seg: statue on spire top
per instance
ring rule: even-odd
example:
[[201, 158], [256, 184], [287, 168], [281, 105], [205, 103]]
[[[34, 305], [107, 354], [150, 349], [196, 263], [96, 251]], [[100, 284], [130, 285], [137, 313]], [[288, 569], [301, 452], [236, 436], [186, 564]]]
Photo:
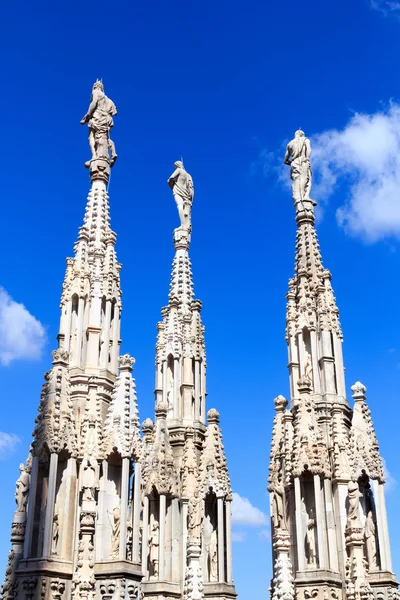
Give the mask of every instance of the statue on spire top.
[[172, 190], [177, 207], [181, 223], [181, 228], [190, 232], [191, 230], [191, 209], [194, 196], [194, 189], [192, 177], [185, 169], [182, 161], [176, 161], [174, 164], [175, 170], [169, 178], [168, 180], [168, 184]]
[[310, 161], [311, 149], [310, 140], [307, 138], [302, 130], [296, 130], [294, 139], [290, 141], [287, 146], [284, 159], [284, 163], [290, 166], [290, 176], [293, 182], [292, 189], [293, 200], [295, 204], [296, 211], [309, 209], [302, 202], [309, 202], [313, 205], [317, 205], [310, 197], [310, 193], [312, 182], [312, 174]]
[[[114, 102], [105, 95], [104, 91], [104, 87], [101, 81], [97, 80], [93, 85], [92, 92], [91, 101], [87, 112], [80, 122], [82, 125], [88, 122], [89, 134], [89, 143], [92, 154], [92, 160], [101, 159], [108, 161], [112, 166], [117, 158], [114, 142], [110, 139], [110, 131], [114, 124], [113, 117], [118, 113]], [[85, 167], [90, 168], [90, 160], [85, 163]]]

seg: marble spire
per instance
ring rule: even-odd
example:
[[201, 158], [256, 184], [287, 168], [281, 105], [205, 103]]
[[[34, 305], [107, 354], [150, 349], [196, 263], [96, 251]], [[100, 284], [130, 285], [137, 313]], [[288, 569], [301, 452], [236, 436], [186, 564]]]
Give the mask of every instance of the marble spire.
[[123, 598], [138, 598], [140, 594], [141, 569], [140, 556], [140, 532], [141, 446], [135, 385], [132, 373], [134, 359], [128, 355], [119, 356], [121, 302], [120, 269], [115, 250], [116, 234], [111, 230], [107, 186], [110, 170], [116, 159], [115, 148], [109, 137], [115, 106], [105, 95], [102, 84], [96, 81], [88, 113], [82, 121], [89, 123], [89, 141], [93, 156], [88, 163], [91, 185], [87, 201], [83, 225], [80, 229], [72, 258], [68, 258], [61, 299], [61, 317], [57, 348], [52, 354], [52, 368], [45, 375], [29, 458], [17, 482], [16, 498], [17, 508], [13, 520], [11, 538], [12, 548], [1, 594], [2, 600], [60, 600], [110, 598], [115, 591]]
[[290, 403], [282, 395], [276, 398], [270, 461], [269, 489], [270, 493], [274, 570], [272, 585], [272, 598], [317, 598], [329, 600], [378, 598], [384, 600], [397, 598], [397, 583], [391, 567], [389, 538], [383, 489], [384, 481], [382, 462], [365, 395], [365, 387], [359, 383], [353, 386], [354, 409], [350, 408], [346, 396], [342, 347], [343, 340], [338, 310], [331, 284], [331, 274], [323, 265], [315, 227], [314, 201], [310, 196], [312, 180], [310, 141], [300, 129], [287, 147], [284, 162], [289, 165], [297, 227], [295, 269], [287, 294], [286, 337], [289, 359]]
[[225, 600], [236, 597], [232, 577], [231, 524], [231, 490], [218, 413], [214, 408], [206, 412], [206, 362], [204, 328], [201, 318], [201, 302], [195, 299], [189, 250], [192, 229], [190, 208], [193, 198], [193, 180], [178, 160], [175, 164], [176, 169], [168, 180], [178, 207], [181, 224], [173, 233], [174, 254], [168, 303], [162, 310], [162, 320], [158, 324], [156, 358], [155, 423], [148, 419], [143, 423], [144, 440], [142, 460], [143, 487], [143, 515], [142, 560], [144, 597], [152, 600], [173, 597], [195, 600], [207, 598]]

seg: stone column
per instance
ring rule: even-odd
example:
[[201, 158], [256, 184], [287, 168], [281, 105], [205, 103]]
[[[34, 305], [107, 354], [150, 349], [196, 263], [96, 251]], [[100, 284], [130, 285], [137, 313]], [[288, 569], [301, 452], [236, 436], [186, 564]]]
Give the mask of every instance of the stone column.
[[332, 485], [331, 480], [327, 479], [324, 479], [325, 500], [326, 506], [327, 532], [328, 538], [329, 560], [329, 565], [332, 570], [337, 571], [339, 570], [338, 563], [338, 556], [336, 535], [335, 528], [334, 513], [333, 508]]
[[200, 378], [201, 384], [200, 388], [201, 398], [201, 419], [200, 419], [202, 423], [205, 423], [206, 415], [206, 377], [204, 361], [202, 359], [200, 367]]
[[71, 299], [69, 299], [67, 303], [67, 306], [65, 318], [65, 329], [63, 326], [64, 336], [64, 346], [65, 350], [69, 352], [70, 348], [70, 344], [71, 324], [71, 314], [72, 308]]
[[325, 389], [322, 391], [325, 393], [336, 394], [336, 387], [335, 372], [334, 359], [332, 355], [332, 348], [331, 335], [329, 331], [323, 330], [321, 333], [321, 361], [324, 380], [324, 385]]
[[338, 395], [345, 398], [346, 396], [343, 359], [342, 340], [335, 334], [333, 334], [334, 346], [334, 354], [336, 367], [335, 372], [336, 372], [337, 390]]
[[318, 349], [316, 331], [312, 330], [314, 331], [310, 331], [311, 354], [313, 374], [313, 391], [318, 394], [322, 393], [321, 392], [320, 377], [319, 370], [318, 353]]
[[305, 558], [304, 543], [305, 537], [304, 537], [302, 517], [301, 504], [301, 498], [300, 481], [298, 477], [294, 477], [295, 495], [295, 500], [296, 530], [297, 548], [298, 562], [298, 567], [299, 571], [305, 570]]
[[111, 316], [111, 301], [107, 299], [106, 304], [105, 317], [102, 325], [103, 331], [103, 342], [101, 352], [100, 368], [104, 369], [108, 369], [109, 358], [110, 350], [110, 338]]
[[334, 498], [336, 507], [336, 527], [338, 546], [339, 564], [342, 568], [346, 563], [345, 531], [347, 519], [346, 502], [348, 491], [348, 483], [343, 481], [337, 481], [336, 493]]
[[194, 420], [199, 420], [200, 418], [200, 364], [198, 360], [195, 360], [195, 366], [194, 379], [195, 377], [194, 386], [195, 397], [194, 414]]
[[182, 581], [186, 580], [185, 579], [186, 569], [186, 552], [188, 533], [187, 522], [188, 524], [188, 500], [183, 498], [182, 503], [182, 536], [181, 551], [182, 563], [181, 568], [182, 566]]
[[112, 347], [111, 352], [110, 371], [114, 373], [118, 372], [119, 343], [120, 329], [120, 308], [116, 302], [114, 305], [114, 313], [112, 333]]
[[24, 542], [23, 558], [26, 559], [30, 557], [31, 549], [35, 508], [35, 504], [37, 488], [37, 484], [39, 464], [39, 460], [37, 456], [32, 457], [32, 464], [30, 478], [30, 484], [28, 500], [26, 528]]
[[74, 362], [77, 366], [81, 365], [82, 341], [83, 326], [84, 312], [84, 299], [80, 297], [78, 305], [78, 313], [76, 322], [77, 332], [76, 341], [75, 358]]
[[390, 544], [389, 537], [388, 525], [387, 516], [386, 505], [384, 493], [384, 486], [381, 482], [378, 485], [378, 493], [380, 501], [380, 509], [382, 524], [382, 528], [384, 536], [386, 552], [386, 563], [388, 571], [392, 572], [392, 564]]
[[179, 518], [179, 501], [177, 498], [173, 498], [171, 504], [172, 521], [171, 536], [172, 540], [171, 553], [171, 563], [172, 581], [179, 582], [180, 578], [179, 548], [180, 521]]
[[227, 500], [225, 505], [226, 527], [226, 564], [227, 562], [226, 569], [227, 577], [226, 579], [228, 584], [232, 584], [232, 550], [231, 527], [231, 500]]
[[144, 579], [147, 580], [148, 578], [147, 564], [148, 562], [148, 538], [149, 516], [149, 497], [145, 495], [143, 505], [143, 515], [142, 546], [142, 570], [144, 575]]
[[314, 491], [315, 501], [316, 519], [316, 523], [318, 546], [318, 552], [319, 566], [322, 570], [328, 568], [328, 561], [326, 533], [325, 525], [324, 504], [322, 496], [321, 481], [319, 475], [314, 475]]
[[162, 365], [162, 398], [164, 403], [167, 403], [167, 376], [168, 362], [165, 360], [163, 360]]
[[175, 419], [180, 419], [179, 408], [179, 359], [174, 357], [174, 370], [173, 393], [173, 414]]
[[385, 503], [384, 501], [383, 494], [381, 495], [379, 488], [380, 487], [378, 481], [374, 480], [372, 482], [374, 495], [375, 505], [375, 509], [377, 525], [377, 531], [379, 543], [379, 551], [381, 566], [382, 571], [389, 571], [387, 556], [387, 548], [388, 546], [385, 534], [385, 529], [383, 515], [383, 507]]
[[126, 558], [127, 525], [128, 505], [129, 483], [129, 458], [122, 458], [121, 481], [121, 495], [120, 518], [120, 529], [119, 552], [119, 560], [125, 560]]
[[50, 455], [50, 462], [48, 486], [44, 531], [43, 552], [43, 557], [49, 557], [51, 554], [54, 511], [56, 486], [57, 474], [58, 456], [55, 452]]
[[63, 519], [60, 524], [61, 541], [59, 554], [60, 558], [65, 558], [71, 561], [73, 546], [73, 537], [71, 534], [75, 527], [75, 512], [77, 481], [77, 475], [76, 458], [70, 457], [67, 464], [67, 479], [65, 493], [65, 497], [63, 509]]
[[135, 463], [134, 480], [134, 493], [133, 504], [132, 537], [133, 535], [132, 544], [132, 554], [133, 562], [140, 562], [139, 549], [140, 525], [140, 498], [141, 476], [141, 466], [139, 462]]
[[166, 510], [166, 497], [164, 494], [160, 494], [159, 499], [160, 499], [159, 514], [159, 580], [163, 581], [165, 577], [165, 532]]
[[217, 498], [218, 516], [218, 579], [220, 583], [225, 582], [225, 553], [224, 530], [224, 498]]

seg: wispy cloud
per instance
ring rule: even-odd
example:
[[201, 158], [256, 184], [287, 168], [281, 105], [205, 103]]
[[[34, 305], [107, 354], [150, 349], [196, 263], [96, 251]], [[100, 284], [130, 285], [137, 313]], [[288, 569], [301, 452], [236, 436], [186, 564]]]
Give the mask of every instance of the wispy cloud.
[[2, 432], [0, 430], [0, 460], [4, 459], [9, 458], [14, 451], [17, 445], [21, 440], [19, 436], [13, 434]]
[[397, 487], [397, 481], [392, 475], [388, 469], [387, 466], [386, 462], [384, 458], [382, 458], [384, 472], [385, 480], [386, 480], [385, 487], [385, 492], [390, 493], [393, 489]]
[[7, 366], [14, 360], [19, 359], [39, 359], [46, 341], [46, 334], [43, 325], [26, 309], [24, 305], [13, 300], [4, 288], [0, 287], [0, 365]]
[[246, 533], [244, 532], [233, 531], [232, 534], [232, 541], [240, 543], [245, 541], [246, 537]]
[[269, 528], [265, 529], [262, 529], [259, 534], [260, 539], [263, 540], [268, 541], [268, 543], [271, 539], [271, 532]]
[[268, 524], [268, 517], [259, 509], [252, 505], [248, 499], [241, 496], [237, 493], [233, 493], [232, 496], [233, 499], [232, 504], [232, 523], [251, 526], [260, 526]]
[[386, 16], [393, 16], [400, 19], [400, 2], [397, 0], [370, 0], [370, 4], [371, 8], [377, 10]]

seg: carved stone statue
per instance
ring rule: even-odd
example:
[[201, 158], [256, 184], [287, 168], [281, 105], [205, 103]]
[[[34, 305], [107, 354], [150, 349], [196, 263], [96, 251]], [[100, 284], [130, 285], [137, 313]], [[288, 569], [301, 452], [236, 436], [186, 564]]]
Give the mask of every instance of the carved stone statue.
[[23, 463], [21, 463], [19, 468], [20, 472], [20, 476], [16, 483], [16, 487], [15, 498], [17, 505], [17, 510], [20, 512], [26, 512], [30, 482], [30, 476]]
[[359, 503], [360, 493], [358, 483], [351, 481], [348, 484], [348, 512], [347, 519], [348, 525], [351, 525], [351, 522], [358, 521], [359, 519]]
[[55, 513], [53, 519], [52, 543], [52, 547], [51, 554], [53, 555], [57, 555], [58, 551], [59, 529], [59, 522], [58, 513]]
[[306, 554], [307, 562], [308, 566], [312, 567], [316, 567], [316, 523], [314, 511], [313, 506], [310, 510], [309, 517], [307, 523], [307, 528], [305, 540]]
[[378, 569], [377, 560], [376, 535], [376, 529], [375, 525], [372, 511], [370, 510], [367, 515], [366, 519], [365, 528], [365, 533], [367, 556], [370, 570]]
[[218, 552], [217, 531], [213, 524], [212, 519], [210, 514], [208, 514], [205, 519], [204, 535], [205, 537], [205, 547], [207, 558], [207, 565], [209, 577], [208, 580], [211, 582], [218, 580]]
[[294, 139], [290, 141], [287, 146], [284, 159], [284, 163], [290, 166], [290, 175], [293, 182], [292, 187], [292, 192], [293, 198], [296, 208], [304, 209], [303, 201], [308, 201], [315, 205], [316, 203], [310, 199], [310, 193], [312, 182], [312, 175], [310, 162], [311, 150], [310, 142], [302, 130], [296, 130]]
[[97, 462], [92, 456], [88, 456], [83, 459], [82, 464], [83, 472], [81, 488], [83, 491], [83, 499], [87, 501], [95, 501], [95, 492], [97, 488], [96, 474], [97, 470]]
[[189, 535], [191, 538], [200, 539], [201, 535], [201, 529], [203, 518], [203, 501], [199, 494], [197, 488], [189, 501], [188, 514], [188, 523]]
[[304, 377], [309, 380], [313, 385], [313, 374], [312, 361], [310, 353], [306, 351], [305, 363], [304, 370]]
[[150, 534], [148, 542], [150, 550], [150, 565], [151, 571], [150, 573], [151, 577], [155, 579], [158, 578], [159, 568], [159, 526], [157, 521], [154, 521]]
[[284, 487], [281, 481], [281, 477], [278, 477], [278, 479], [274, 486], [273, 490], [272, 503], [272, 519], [274, 528], [286, 528], [285, 510], [285, 494]]
[[[107, 160], [112, 166], [117, 158], [115, 146], [110, 137], [110, 131], [114, 124], [113, 118], [117, 113], [116, 107], [112, 100], [105, 95], [103, 84], [98, 80], [93, 84], [91, 101], [87, 112], [80, 122], [82, 124], [88, 123], [89, 133], [89, 143], [92, 154], [92, 160], [100, 158]], [[90, 168], [90, 160], [85, 163], [86, 168]]]
[[120, 508], [116, 506], [113, 510], [112, 536], [111, 541], [111, 551], [110, 558], [118, 558], [119, 554], [120, 532], [120, 519], [121, 521]]
[[175, 170], [169, 178], [168, 180], [168, 184], [172, 190], [174, 197], [177, 206], [182, 228], [188, 231], [191, 231], [191, 209], [194, 196], [194, 189], [192, 177], [185, 169], [182, 161], [176, 161], [174, 164]]

